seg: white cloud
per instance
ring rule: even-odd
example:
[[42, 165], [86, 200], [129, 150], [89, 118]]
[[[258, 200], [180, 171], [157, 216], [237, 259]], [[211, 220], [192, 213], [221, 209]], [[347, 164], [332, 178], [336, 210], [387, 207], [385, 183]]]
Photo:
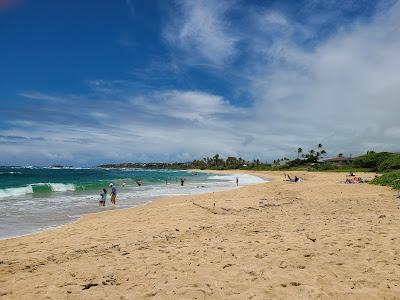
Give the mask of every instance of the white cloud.
[[47, 101], [52, 102], [64, 102], [64, 98], [62, 97], [50, 95], [35, 91], [25, 91], [20, 93], [19, 92], [19, 96], [30, 99]]
[[174, 20], [166, 26], [163, 33], [166, 40], [173, 49], [183, 52], [188, 63], [193, 64], [213, 64], [217, 66], [223, 65], [231, 59], [236, 53], [235, 45], [236, 39], [229, 30], [229, 23], [225, 17], [225, 15], [233, 3], [222, 0], [213, 0], [209, 1], [181, 1], [177, 3], [178, 13], [173, 15]]
[[147, 113], [169, 117], [183, 120], [201, 122], [212, 122], [213, 119], [218, 118], [218, 115], [225, 114], [232, 114], [239, 111], [232, 106], [222, 97], [208, 94], [203, 92], [171, 90], [170, 91], [156, 92], [143, 96], [135, 97], [130, 100], [133, 105], [139, 109], [143, 110]]
[[[235, 145], [236, 152], [259, 155], [270, 158], [271, 154], [288, 155], [296, 149], [297, 145], [306, 148], [321, 142], [327, 145], [331, 155], [341, 152], [357, 154], [372, 148], [379, 150], [400, 150], [400, 146], [394, 137], [400, 128], [397, 115], [400, 110], [400, 78], [397, 74], [400, 67], [400, 3], [396, 3], [388, 10], [383, 10], [371, 19], [345, 25], [335, 34], [329, 38], [318, 36], [312, 27], [289, 19], [277, 11], [255, 11], [246, 19], [254, 21], [249, 26], [251, 33], [244, 30], [234, 38], [240, 43], [249, 45], [248, 52], [242, 67], [244, 81], [237, 84], [250, 83], [246, 87], [254, 99], [254, 105], [246, 109], [245, 114], [252, 117], [248, 119], [239, 118], [231, 123], [231, 127], [246, 141], [245, 146]], [[313, 47], [306, 47], [300, 42], [309, 39], [315, 40]], [[237, 64], [228, 71], [238, 72]], [[228, 32], [235, 32], [231, 27]]]
[[[21, 137], [19, 144], [9, 143], [0, 149], [0, 157], [6, 158], [10, 157], [9, 153], [19, 153], [14, 159], [16, 163], [27, 164], [44, 164], [49, 162], [60, 163], [88, 164], [92, 165], [103, 161], [174, 160], [189, 159], [222, 149], [233, 152], [235, 145], [242, 142], [241, 137], [235, 136], [234, 127], [232, 120], [240, 115], [240, 110], [234, 107], [222, 97], [202, 92], [171, 90], [165, 90], [152, 93], [133, 96], [126, 95], [125, 101], [96, 100], [94, 104], [91, 98], [79, 100], [79, 112], [75, 109], [76, 103], [72, 101], [66, 101], [66, 105], [59, 108], [58, 115], [55, 122], [47, 114], [36, 120], [21, 120], [16, 122], [12, 128], [0, 130], [0, 135]], [[121, 90], [115, 93], [120, 94]]]

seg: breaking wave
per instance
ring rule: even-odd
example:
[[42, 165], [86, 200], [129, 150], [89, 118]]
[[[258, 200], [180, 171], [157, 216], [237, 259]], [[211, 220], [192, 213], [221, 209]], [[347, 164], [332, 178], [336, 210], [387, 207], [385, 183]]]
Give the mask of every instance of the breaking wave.
[[76, 189], [75, 184], [52, 183], [34, 183], [36, 184], [31, 184], [24, 187], [20, 187], [0, 189], [0, 198], [6, 198], [19, 197], [24, 196], [30, 194], [42, 193], [51, 192], [60, 192], [75, 191]]
[[12, 172], [0, 172], [0, 175], [22, 175], [22, 173], [20, 172], [14, 172], [10, 171]]

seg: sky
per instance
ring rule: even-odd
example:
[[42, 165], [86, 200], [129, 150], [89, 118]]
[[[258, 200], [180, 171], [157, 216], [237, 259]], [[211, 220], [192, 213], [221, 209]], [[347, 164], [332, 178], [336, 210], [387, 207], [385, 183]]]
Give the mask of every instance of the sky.
[[105, 162], [189, 161], [216, 154], [268, 161], [283, 157], [296, 158], [298, 146], [308, 151], [322, 142], [329, 157], [342, 153], [355, 156], [369, 150], [382, 151], [400, 151], [400, 2], [393, 0], [303, 0], [246, 1], [242, 0], [175, 1], [95, 0], [80, 1], [52, 0], [0, 0], [0, 165], [36, 165], [65, 164], [79, 166], [92, 166]]

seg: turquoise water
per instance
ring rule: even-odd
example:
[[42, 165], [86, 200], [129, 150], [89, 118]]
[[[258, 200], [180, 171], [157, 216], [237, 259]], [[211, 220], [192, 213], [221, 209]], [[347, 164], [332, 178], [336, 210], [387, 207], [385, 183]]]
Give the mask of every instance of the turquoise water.
[[141, 180], [144, 185], [153, 185], [168, 182], [175, 182], [181, 178], [185, 178], [192, 182], [196, 181], [200, 182], [206, 180], [209, 175], [202, 173], [197, 173], [184, 171], [164, 170], [117, 169], [83, 168], [76, 169], [68, 168], [3, 168], [0, 168], [0, 198], [27, 196], [47, 196], [51, 197], [53, 192], [77, 191], [99, 191], [103, 188], [107, 188], [111, 182], [115, 185], [136, 185], [136, 180]]
[[[82, 214], [117, 208], [125, 208], [140, 205], [150, 201], [156, 197], [172, 195], [195, 194], [236, 188], [236, 177], [239, 177], [240, 184], [250, 184], [262, 182], [260, 178], [248, 175], [214, 175], [187, 171], [165, 170], [119, 169], [79, 168], [70, 168], [0, 167], [0, 239], [26, 234], [67, 223], [75, 220]], [[109, 183], [114, 183], [118, 193], [116, 207], [110, 205], [109, 198], [105, 208], [98, 208], [98, 202], [100, 191], [104, 188], [110, 192]], [[143, 182], [142, 187], [136, 184], [137, 179]], [[181, 177], [185, 179], [184, 186], [180, 182]]]

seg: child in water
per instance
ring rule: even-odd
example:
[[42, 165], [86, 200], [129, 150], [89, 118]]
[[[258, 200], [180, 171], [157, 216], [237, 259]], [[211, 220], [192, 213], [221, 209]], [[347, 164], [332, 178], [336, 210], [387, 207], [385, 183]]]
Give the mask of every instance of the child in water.
[[99, 206], [105, 207], [106, 206], [107, 190], [105, 189], [103, 189], [103, 191], [100, 195], [101, 197], [99, 201]]

